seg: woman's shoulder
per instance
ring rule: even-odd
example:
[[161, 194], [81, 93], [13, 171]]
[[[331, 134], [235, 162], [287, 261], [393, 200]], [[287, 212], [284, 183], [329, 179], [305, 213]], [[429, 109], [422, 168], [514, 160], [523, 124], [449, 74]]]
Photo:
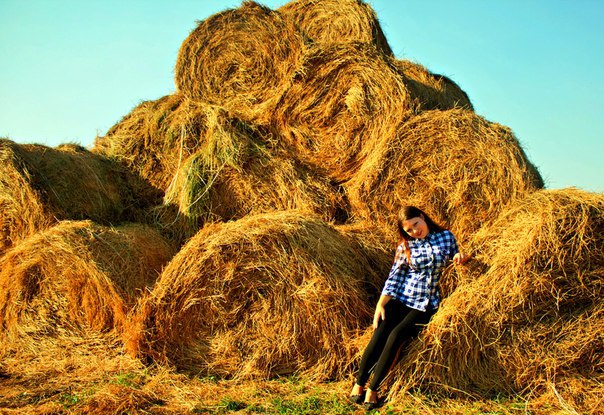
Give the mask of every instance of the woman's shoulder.
[[435, 232], [433, 236], [440, 239], [451, 241], [455, 241], [456, 239], [454, 235], [451, 231], [447, 229], [444, 229], [437, 232]]

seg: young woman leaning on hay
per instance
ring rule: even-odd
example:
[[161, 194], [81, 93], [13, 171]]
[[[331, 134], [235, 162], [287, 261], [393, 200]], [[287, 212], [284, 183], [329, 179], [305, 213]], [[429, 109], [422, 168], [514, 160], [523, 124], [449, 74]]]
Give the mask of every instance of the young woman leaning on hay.
[[[435, 313], [439, 305], [438, 281], [443, 269], [451, 259], [456, 264], [464, 264], [470, 257], [459, 251], [456, 240], [453, 234], [431, 220], [429, 216], [418, 208], [411, 206], [405, 206], [400, 211], [398, 217], [398, 230], [400, 241], [392, 267], [376, 306], [373, 322], [373, 335], [362, 356], [356, 382], [350, 394], [350, 400], [356, 403], [364, 402], [366, 409], [374, 409], [378, 404], [377, 392], [380, 384], [395, 361], [400, 348], [408, 340], [416, 336]], [[367, 389], [364, 388], [373, 370], [373, 376]]]

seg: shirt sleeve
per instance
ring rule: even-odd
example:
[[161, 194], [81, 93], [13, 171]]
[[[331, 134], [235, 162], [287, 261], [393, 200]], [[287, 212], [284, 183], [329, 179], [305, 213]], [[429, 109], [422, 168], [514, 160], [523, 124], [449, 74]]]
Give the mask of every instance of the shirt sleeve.
[[400, 291], [406, 275], [408, 266], [407, 258], [402, 244], [398, 246], [394, 262], [383, 288], [382, 295], [394, 296]]

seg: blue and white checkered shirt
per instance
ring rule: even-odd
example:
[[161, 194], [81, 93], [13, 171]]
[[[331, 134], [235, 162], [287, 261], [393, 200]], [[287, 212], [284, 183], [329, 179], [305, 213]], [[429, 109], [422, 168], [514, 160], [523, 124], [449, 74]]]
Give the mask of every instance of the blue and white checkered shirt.
[[402, 242], [398, 247], [394, 262], [381, 294], [390, 296], [411, 308], [423, 311], [439, 308], [440, 296], [438, 289], [438, 282], [444, 266], [459, 252], [454, 235], [448, 229], [440, 232], [429, 232], [425, 238], [419, 239], [412, 239], [408, 241], [410, 252], [411, 264], [409, 264]]

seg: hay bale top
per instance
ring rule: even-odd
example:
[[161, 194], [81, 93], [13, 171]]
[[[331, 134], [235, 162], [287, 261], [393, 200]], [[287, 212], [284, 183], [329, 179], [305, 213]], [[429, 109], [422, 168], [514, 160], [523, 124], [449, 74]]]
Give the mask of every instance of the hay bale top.
[[452, 109], [445, 111], [427, 111], [410, 118], [398, 126], [398, 133], [384, 148], [371, 154], [353, 178], [344, 185], [355, 215], [382, 224], [387, 229], [395, 229], [396, 212], [403, 206], [408, 204], [421, 207], [436, 220], [452, 230], [460, 241], [467, 241], [476, 230], [496, 219], [503, 207], [543, 186], [541, 176], [528, 160], [516, 138], [509, 128], [488, 121], [469, 110]]
[[278, 10], [283, 16], [292, 20], [315, 44], [327, 44], [357, 42], [364, 42], [369, 43], [388, 56], [393, 54], [380, 25], [374, 10], [365, 2], [358, 0], [297, 0], [287, 3]]
[[295, 77], [292, 85], [278, 104], [273, 121], [282, 141], [292, 149], [292, 154], [317, 169], [325, 171], [327, 175], [340, 182], [349, 178], [359, 166], [374, 150], [393, 137], [397, 127], [413, 110], [409, 95], [400, 75], [373, 46], [359, 42], [312, 47], [305, 56], [302, 68]]
[[117, 228], [104, 227], [89, 221], [63, 221], [52, 227], [23, 240], [16, 246], [8, 250], [0, 259], [0, 327], [5, 330], [27, 333], [48, 333], [60, 327], [65, 328], [88, 327], [105, 331], [123, 326], [127, 310], [132, 307], [139, 296], [154, 283], [162, 267], [174, 253], [174, 248], [155, 231], [148, 227], [136, 224], [125, 225]]
[[325, 222], [301, 212], [288, 211], [261, 215], [251, 215], [234, 222], [208, 225], [187, 243], [165, 269], [152, 294], [142, 307], [139, 317], [142, 327], [134, 331], [146, 336], [132, 343], [131, 349], [158, 359], [167, 358], [183, 369], [198, 369], [227, 376], [262, 377], [305, 370], [313, 376], [326, 377], [348, 364], [346, 339], [367, 322], [371, 313], [364, 288], [367, 283], [364, 277], [373, 274], [371, 266], [359, 248]]
[[248, 120], [263, 122], [269, 117], [276, 102], [287, 87], [294, 72], [299, 66], [303, 53], [304, 43], [301, 33], [289, 22], [282, 18], [281, 14], [251, 1], [244, 1], [241, 7], [217, 13], [200, 22], [182, 44], [178, 54], [175, 70], [175, 80], [178, 91], [187, 97], [213, 104], [224, 106], [236, 115]]
[[393, 59], [394, 66], [400, 71], [404, 79], [404, 81], [417, 108], [423, 110], [432, 110], [436, 109], [445, 110], [455, 108], [461, 108], [473, 111], [473, 107], [467, 94], [453, 81], [449, 78], [442, 75], [434, 74], [420, 64], [408, 60], [398, 59]]

